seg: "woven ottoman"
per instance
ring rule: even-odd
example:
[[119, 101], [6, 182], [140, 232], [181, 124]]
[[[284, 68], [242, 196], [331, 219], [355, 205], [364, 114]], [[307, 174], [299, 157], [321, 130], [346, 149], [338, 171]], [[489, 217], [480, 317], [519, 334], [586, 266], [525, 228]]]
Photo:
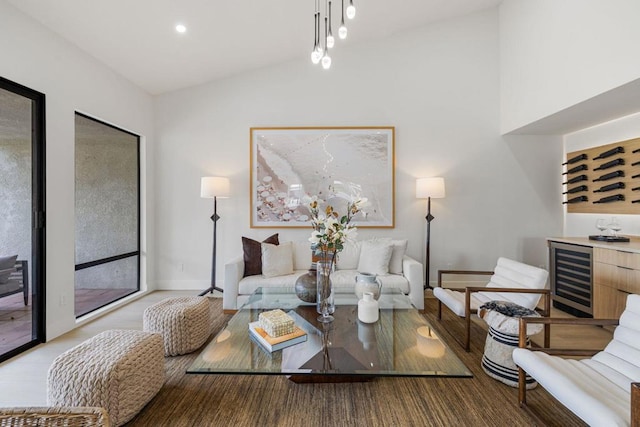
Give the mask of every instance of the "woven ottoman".
[[[485, 343], [485, 347], [481, 365], [486, 374], [495, 379], [512, 387], [518, 387], [518, 368], [514, 362], [512, 356], [513, 350], [519, 346], [519, 317], [540, 317], [539, 313], [510, 302], [498, 301], [490, 301], [479, 307], [478, 315], [487, 323], [489, 329]], [[527, 347], [531, 346], [528, 336], [542, 332], [543, 325], [537, 324], [527, 325]], [[537, 387], [537, 382], [531, 377], [526, 375], [526, 388], [531, 389]]]
[[204, 344], [211, 333], [210, 310], [210, 305], [207, 297], [201, 296], [193, 297], [174, 297], [163, 300], [145, 309], [143, 317], [143, 330], [149, 332], [160, 333], [164, 340], [164, 356], [175, 356], [192, 352], [199, 348]]
[[87, 406], [102, 407], [107, 410], [112, 425], [119, 426], [130, 420], [156, 395], [163, 385], [165, 377], [162, 337], [157, 334], [131, 330], [110, 330], [99, 334], [59, 355], [53, 362], [48, 372], [47, 381], [47, 398], [49, 406]]

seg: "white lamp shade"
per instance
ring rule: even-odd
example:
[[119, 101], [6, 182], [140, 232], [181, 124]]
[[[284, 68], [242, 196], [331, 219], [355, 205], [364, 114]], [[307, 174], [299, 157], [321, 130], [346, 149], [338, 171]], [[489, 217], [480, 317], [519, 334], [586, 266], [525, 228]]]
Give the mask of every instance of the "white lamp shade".
[[230, 186], [228, 178], [224, 177], [201, 177], [201, 198], [212, 198], [216, 197], [223, 198], [229, 197], [230, 191]]
[[445, 191], [444, 178], [440, 177], [431, 177], [429, 178], [420, 178], [416, 180], [416, 198], [422, 199], [431, 197], [432, 198], [445, 198]]

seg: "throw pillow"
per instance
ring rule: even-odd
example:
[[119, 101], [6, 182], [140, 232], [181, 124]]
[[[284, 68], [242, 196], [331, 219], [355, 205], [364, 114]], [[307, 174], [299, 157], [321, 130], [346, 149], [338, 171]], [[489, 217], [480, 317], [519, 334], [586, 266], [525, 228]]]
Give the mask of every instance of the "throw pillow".
[[360, 253], [360, 242], [353, 242], [349, 241], [344, 245], [344, 249], [337, 254], [336, 270], [357, 270], [359, 261]]
[[374, 239], [361, 242], [361, 247], [358, 265], [358, 271], [379, 275], [387, 275], [389, 272], [389, 264], [392, 253], [392, 246], [389, 239]]
[[262, 256], [262, 275], [268, 278], [271, 277], [293, 274], [293, 257], [292, 242], [286, 242], [279, 245], [264, 243], [261, 244]]
[[10, 275], [15, 270], [15, 266], [17, 258], [17, 254], [12, 256], [6, 256], [0, 257], [0, 271], [4, 271], [0, 275], [0, 284], [8, 283]]
[[[244, 272], [243, 277], [262, 274], [262, 263], [261, 259], [262, 255], [261, 248], [261, 242], [244, 237], [242, 238], [244, 265]], [[278, 235], [277, 233], [266, 238], [263, 242], [278, 245], [279, 243]]]
[[403, 274], [403, 268], [402, 261], [408, 245], [408, 240], [403, 239], [401, 240], [391, 240], [392, 248], [392, 253], [391, 258], [389, 264], [389, 273], [394, 274]]

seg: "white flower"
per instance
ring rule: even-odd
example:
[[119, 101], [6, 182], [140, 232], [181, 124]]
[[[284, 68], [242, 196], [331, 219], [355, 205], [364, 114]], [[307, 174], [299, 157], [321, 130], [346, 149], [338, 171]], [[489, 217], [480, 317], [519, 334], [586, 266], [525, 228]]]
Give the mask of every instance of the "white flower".
[[368, 205], [368, 200], [365, 198], [359, 198], [355, 201], [349, 200], [346, 207], [347, 209], [345, 215], [340, 216], [330, 204], [321, 210], [320, 205], [323, 201], [316, 196], [304, 196], [303, 200], [308, 207], [311, 215], [311, 223], [313, 230], [309, 239], [312, 248], [321, 259], [332, 263], [334, 262], [335, 254], [344, 249], [345, 242], [355, 240], [357, 228], [350, 223], [354, 216], [360, 212], [362, 207]]
[[367, 207], [371, 204], [370, 203], [368, 200], [368, 198], [364, 197], [365, 198], [361, 198], [353, 202], [353, 204], [357, 209], [358, 210], [362, 210], [362, 208]]
[[347, 228], [343, 231], [343, 235], [345, 239], [345, 241], [355, 241], [357, 237], [357, 228], [355, 227], [349, 227], [351, 228]]
[[312, 247], [314, 245], [317, 245], [320, 241], [322, 234], [314, 230], [311, 235], [311, 236], [308, 240], [312, 243]]

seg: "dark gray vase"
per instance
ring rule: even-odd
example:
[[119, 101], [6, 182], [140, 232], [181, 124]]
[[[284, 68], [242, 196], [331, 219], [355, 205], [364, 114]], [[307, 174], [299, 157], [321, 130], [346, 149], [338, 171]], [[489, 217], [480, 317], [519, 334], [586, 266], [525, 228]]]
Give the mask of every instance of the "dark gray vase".
[[311, 267], [306, 274], [299, 276], [295, 284], [295, 291], [298, 298], [305, 302], [312, 303], [316, 303], [317, 299], [317, 275], [316, 266], [314, 262]]

